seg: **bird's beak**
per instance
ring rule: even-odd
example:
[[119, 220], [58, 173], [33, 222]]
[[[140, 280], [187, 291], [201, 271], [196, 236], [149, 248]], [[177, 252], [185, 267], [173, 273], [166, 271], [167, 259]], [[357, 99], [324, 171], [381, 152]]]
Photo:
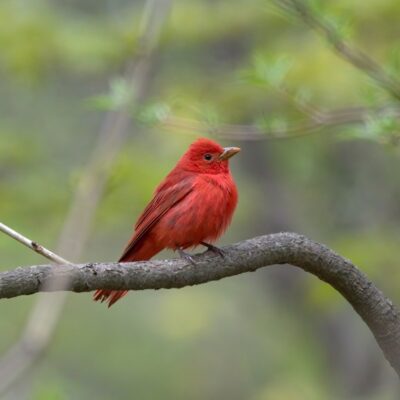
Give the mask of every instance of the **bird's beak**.
[[219, 156], [219, 160], [226, 160], [230, 158], [241, 151], [241, 149], [237, 147], [225, 147], [223, 153]]

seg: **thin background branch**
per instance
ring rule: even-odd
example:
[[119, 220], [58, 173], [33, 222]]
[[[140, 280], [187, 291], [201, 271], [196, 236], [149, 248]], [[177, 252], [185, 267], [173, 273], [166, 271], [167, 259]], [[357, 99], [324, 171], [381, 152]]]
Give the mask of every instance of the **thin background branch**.
[[285, 12], [289, 13], [299, 19], [316, 32], [324, 37], [332, 46], [339, 56], [372, 79], [395, 98], [400, 101], [400, 83], [397, 78], [393, 76], [388, 72], [378, 63], [363, 51], [345, 41], [335, 27], [314, 11], [307, 0], [274, 0], [274, 3]]
[[384, 106], [370, 107], [356, 106], [352, 107], [336, 109], [328, 111], [319, 111], [318, 118], [303, 120], [299, 123], [292, 126], [276, 129], [263, 129], [255, 125], [243, 125], [223, 123], [213, 126], [201, 121], [172, 115], [167, 115], [159, 121], [159, 126], [165, 129], [184, 132], [192, 134], [207, 133], [211, 136], [216, 136], [221, 138], [248, 141], [282, 140], [293, 139], [311, 135], [317, 133], [324, 128], [334, 128], [340, 126], [362, 125], [368, 122], [369, 118], [374, 117], [391, 117], [400, 120], [400, 108], [393, 104], [389, 104]]
[[[336, 128], [340, 126], [347, 126], [362, 125], [368, 122], [370, 117], [389, 117], [400, 121], [400, 107], [395, 103], [381, 106], [369, 107], [360, 106], [324, 111], [312, 104], [300, 101], [284, 85], [276, 87], [279, 93], [291, 101], [307, 118], [283, 128], [269, 129], [254, 124], [242, 125], [222, 123], [211, 126], [205, 122], [169, 115], [159, 120], [159, 126], [166, 129], [177, 130], [186, 133], [196, 134], [205, 132], [222, 138], [247, 141], [277, 140], [297, 138], [315, 134], [319, 132], [324, 128]], [[300, 0], [273, 0], [274, 4], [285, 13], [304, 23], [327, 41], [341, 58], [369, 77], [379, 86], [396, 99], [400, 101], [400, 81], [362, 50], [344, 40], [335, 27], [313, 10], [308, 1]], [[398, 141], [400, 137], [400, 132], [394, 132], [390, 140]]]
[[[79, 183], [57, 247], [57, 253], [66, 254], [73, 260], [79, 259], [86, 245], [96, 208], [102, 196], [105, 183], [112, 165], [122, 146], [127, 136], [131, 117], [131, 110], [139, 105], [146, 95], [151, 78], [151, 70], [153, 66], [154, 51], [158, 43], [162, 28], [167, 18], [170, 7], [170, 0], [147, 0], [141, 26], [141, 32], [138, 49], [136, 49], [134, 62], [128, 67], [125, 77], [131, 94], [129, 99], [119, 110], [109, 112], [106, 116], [99, 133], [98, 140], [90, 160], [82, 175]], [[41, 296], [34, 307], [19, 341], [10, 348], [0, 361], [0, 395], [8, 391], [21, 375], [31, 368], [39, 357], [43, 354], [50, 342], [66, 300], [66, 292], [51, 299], [47, 296]], [[50, 280], [46, 284], [48, 291], [54, 286], [66, 287], [69, 283], [68, 277], [57, 276], [54, 281]]]

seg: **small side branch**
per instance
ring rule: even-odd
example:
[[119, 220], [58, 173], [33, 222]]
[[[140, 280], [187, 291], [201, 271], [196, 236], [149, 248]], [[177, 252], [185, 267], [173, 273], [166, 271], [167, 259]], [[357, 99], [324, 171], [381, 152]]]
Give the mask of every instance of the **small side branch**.
[[16, 240], [32, 250], [57, 264], [70, 264], [70, 262], [54, 253], [36, 242], [31, 240], [4, 224], [0, 222], [0, 231], [6, 234], [12, 238]]
[[247, 272], [252, 272], [262, 267], [280, 264], [289, 264], [303, 269], [329, 284], [345, 297], [368, 326], [375, 337], [386, 358], [400, 377], [400, 312], [362, 272], [348, 260], [324, 246], [296, 233], [280, 233], [253, 238], [224, 248], [224, 259], [206, 254], [195, 256], [196, 266], [181, 260], [147, 261], [132, 263], [105, 263], [73, 265], [63, 265], [56, 268], [50, 265], [41, 265], [15, 269], [11, 271], [0, 273], [0, 298], [10, 298], [22, 295], [28, 295], [44, 290], [65, 290], [65, 286], [50, 286], [46, 284], [50, 279], [53, 283], [55, 277], [64, 282], [68, 280], [70, 284], [68, 290], [75, 292], [87, 292], [97, 289], [136, 290], [170, 288], [179, 288], [213, 281]]

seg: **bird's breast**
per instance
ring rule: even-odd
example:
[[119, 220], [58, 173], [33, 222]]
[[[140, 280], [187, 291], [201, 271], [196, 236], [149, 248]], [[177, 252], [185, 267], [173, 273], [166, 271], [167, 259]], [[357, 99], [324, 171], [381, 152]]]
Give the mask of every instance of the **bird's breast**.
[[197, 177], [194, 183], [192, 191], [180, 202], [168, 211], [155, 228], [154, 233], [158, 241], [162, 241], [166, 247], [175, 249], [179, 247], [185, 248], [195, 246], [199, 244], [203, 241], [213, 242], [224, 232], [230, 222], [237, 203], [237, 190], [230, 174], [216, 175], [208, 175], [204, 174]]

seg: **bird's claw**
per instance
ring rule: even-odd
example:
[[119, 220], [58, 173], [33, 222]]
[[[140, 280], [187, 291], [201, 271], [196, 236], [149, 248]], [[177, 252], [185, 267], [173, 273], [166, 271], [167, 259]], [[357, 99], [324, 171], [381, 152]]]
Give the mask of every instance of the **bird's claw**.
[[181, 249], [177, 249], [178, 253], [179, 253], [180, 257], [189, 262], [193, 265], [196, 265], [196, 263], [193, 257], [188, 253]]
[[208, 248], [206, 252], [210, 251], [218, 255], [222, 258], [225, 258], [225, 251], [220, 248], [211, 244], [205, 242], [201, 242], [202, 245]]

